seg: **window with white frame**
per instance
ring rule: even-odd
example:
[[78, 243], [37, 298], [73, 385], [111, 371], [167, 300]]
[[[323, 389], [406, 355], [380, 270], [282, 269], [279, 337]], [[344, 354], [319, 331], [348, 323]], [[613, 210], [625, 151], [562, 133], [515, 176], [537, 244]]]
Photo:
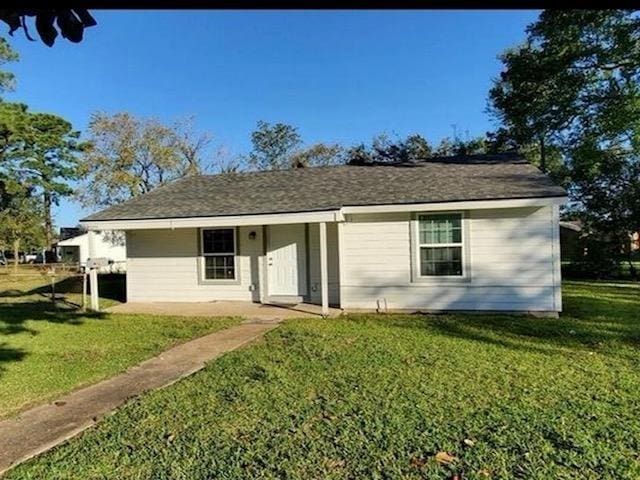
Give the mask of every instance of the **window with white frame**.
[[418, 235], [419, 275], [423, 277], [440, 276], [463, 277], [463, 230], [462, 213], [448, 213], [446, 214], [430, 214], [418, 215]]
[[201, 229], [201, 235], [202, 255], [204, 259], [204, 280], [236, 280], [236, 241], [234, 228], [217, 228], [215, 229]]

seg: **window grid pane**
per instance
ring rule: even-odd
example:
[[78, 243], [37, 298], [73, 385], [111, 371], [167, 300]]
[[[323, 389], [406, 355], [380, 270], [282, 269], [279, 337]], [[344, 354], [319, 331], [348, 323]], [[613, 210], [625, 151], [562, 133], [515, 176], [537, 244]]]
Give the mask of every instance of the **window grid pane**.
[[419, 217], [419, 240], [420, 244], [462, 243], [462, 234], [461, 215], [424, 215]]
[[423, 276], [462, 276], [462, 247], [420, 247], [420, 271]]
[[205, 279], [224, 280], [231, 280], [235, 279], [235, 257], [232, 255], [218, 255], [214, 256], [205, 256]]
[[212, 230], [203, 230], [202, 234], [203, 248], [203, 253], [207, 254], [222, 253], [231, 254], [235, 252], [234, 235], [234, 229], [214, 229]]
[[235, 232], [233, 228], [225, 229], [202, 229], [202, 254], [204, 257], [204, 279], [209, 280], [235, 280], [236, 276], [235, 271]]

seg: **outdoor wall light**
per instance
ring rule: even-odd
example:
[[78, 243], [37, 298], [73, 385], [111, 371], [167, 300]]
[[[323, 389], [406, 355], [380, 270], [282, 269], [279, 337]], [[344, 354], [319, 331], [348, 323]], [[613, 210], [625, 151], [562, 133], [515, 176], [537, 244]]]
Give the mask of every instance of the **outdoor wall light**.
[[251, 240], [255, 240], [257, 235], [255, 231], [251, 231], [249, 234], [249, 239]]

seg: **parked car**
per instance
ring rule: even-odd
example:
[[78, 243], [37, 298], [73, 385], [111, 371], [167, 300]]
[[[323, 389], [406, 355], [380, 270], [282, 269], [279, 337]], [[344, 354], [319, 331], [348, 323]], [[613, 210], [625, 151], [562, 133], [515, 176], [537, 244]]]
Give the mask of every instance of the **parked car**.
[[4, 266], [7, 265], [7, 260], [4, 254], [4, 252], [0, 251], [0, 265]]
[[39, 252], [32, 251], [34, 252], [25, 253], [23, 257], [23, 263], [27, 263], [31, 264], [36, 263], [37, 258], [39, 254], [37, 253]]

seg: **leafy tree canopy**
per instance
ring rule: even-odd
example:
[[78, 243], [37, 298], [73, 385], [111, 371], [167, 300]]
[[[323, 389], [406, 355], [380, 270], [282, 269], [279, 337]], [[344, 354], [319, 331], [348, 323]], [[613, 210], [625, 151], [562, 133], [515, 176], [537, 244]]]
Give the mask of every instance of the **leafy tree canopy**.
[[564, 148], [570, 148], [586, 136], [593, 136], [603, 141], [614, 141], [623, 132], [627, 133], [637, 127], [640, 63], [640, 19], [636, 13], [622, 10], [582, 11], [564, 11], [555, 10], [544, 12], [538, 21], [527, 28], [528, 38], [524, 44], [501, 55], [504, 69], [490, 92], [491, 111], [502, 124], [508, 136], [518, 144], [543, 141]]
[[100, 112], [92, 115], [89, 125], [89, 139], [80, 164], [82, 184], [78, 194], [79, 200], [86, 206], [104, 207], [118, 203], [147, 192], [172, 180], [188, 175], [200, 173], [203, 169], [204, 154], [211, 137], [207, 134], [199, 135], [194, 132], [190, 121], [167, 125], [156, 119], [137, 118], [128, 112], [117, 113], [112, 115]]
[[305, 147], [296, 127], [282, 123], [271, 124], [264, 121], [259, 121], [256, 130], [251, 134], [252, 150], [246, 160], [248, 167], [254, 170], [280, 170], [292, 168], [300, 168], [312, 166], [326, 166], [342, 162], [343, 149], [339, 144], [317, 143]]
[[15, 78], [12, 72], [4, 71], [5, 64], [18, 60], [18, 54], [15, 52], [4, 38], [0, 37], [0, 93], [13, 90], [15, 86]]
[[38, 195], [42, 200], [42, 214], [45, 224], [46, 244], [51, 246], [53, 239], [52, 205], [57, 204], [59, 199], [72, 193], [68, 182], [77, 178], [77, 161], [76, 154], [83, 146], [78, 142], [79, 132], [74, 131], [70, 123], [55, 115], [43, 113], [31, 113], [24, 104], [0, 102], [0, 178], [3, 182], [5, 193], [17, 198], [30, 198]]
[[553, 175], [564, 180], [573, 201], [573, 208], [590, 228], [604, 237], [622, 239], [616, 248], [628, 248], [630, 233], [640, 230], [640, 210], [636, 199], [640, 183], [639, 169], [640, 155], [640, 18], [637, 12], [629, 10], [548, 10], [527, 29], [527, 38], [524, 44], [502, 55], [504, 70], [490, 91], [490, 109], [502, 126], [494, 136], [516, 145], [534, 155], [543, 170], [550, 170]]
[[347, 150], [345, 157], [346, 162], [353, 164], [412, 162], [427, 160], [434, 157], [441, 156], [466, 155], [488, 153], [499, 150], [488, 138], [480, 137], [464, 141], [457, 137], [453, 139], [446, 137], [441, 140], [437, 146], [433, 147], [425, 138], [418, 134], [412, 134], [403, 139], [398, 137], [393, 141], [388, 134], [381, 134], [374, 137], [370, 145], [361, 144]]
[[342, 159], [343, 148], [337, 144], [317, 143], [305, 148], [304, 148], [293, 153], [290, 160], [291, 167], [295, 168], [299, 168], [311, 166], [329, 166], [341, 163]]
[[251, 135], [251, 140], [253, 148], [248, 157], [248, 163], [251, 168], [258, 170], [279, 170], [291, 168], [292, 164], [291, 158], [298, 147], [302, 144], [302, 140], [297, 128], [287, 124], [279, 123], [271, 124], [264, 121], [259, 121], [256, 129]]
[[[40, 248], [45, 244], [44, 231], [42, 221], [41, 203], [33, 196], [27, 194], [18, 196], [12, 195], [3, 203], [3, 207], [0, 211], [0, 249], [9, 249], [13, 251], [14, 255], [14, 265], [17, 267], [20, 251]], [[0, 195], [2, 192], [2, 183], [0, 180]]]

